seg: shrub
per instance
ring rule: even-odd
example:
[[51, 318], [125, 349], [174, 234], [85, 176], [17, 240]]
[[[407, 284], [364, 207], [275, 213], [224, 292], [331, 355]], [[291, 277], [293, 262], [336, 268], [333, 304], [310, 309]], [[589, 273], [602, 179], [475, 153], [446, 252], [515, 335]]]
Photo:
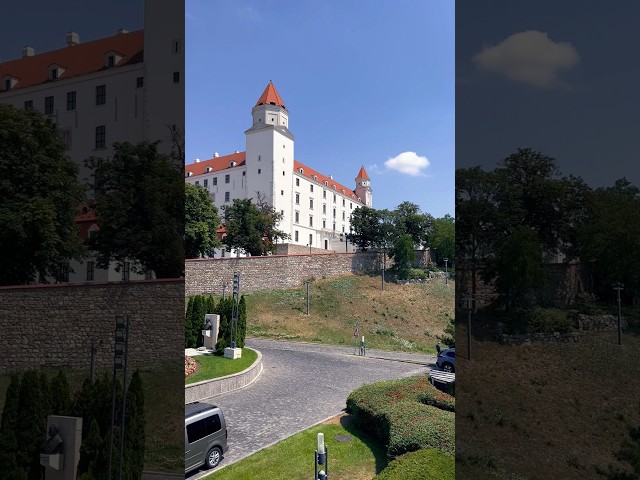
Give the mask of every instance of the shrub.
[[434, 449], [423, 449], [414, 452], [408, 453], [398, 457], [389, 464], [374, 480], [453, 480], [455, 477], [455, 463], [453, 457], [438, 450]]
[[368, 431], [387, 447], [388, 456], [396, 456], [411, 451], [426, 448], [436, 448], [452, 454], [454, 450], [455, 441], [454, 430], [454, 416], [452, 412], [421, 401], [426, 393], [428, 398], [439, 399], [437, 404], [450, 406], [453, 400], [447, 400], [442, 393], [430, 384], [425, 375], [395, 380], [366, 385], [352, 392], [347, 399], [347, 411], [353, 414], [355, 422], [360, 428]]
[[427, 405], [431, 405], [440, 409], [450, 411], [455, 411], [455, 398], [451, 396], [436, 389], [430, 389], [418, 395], [418, 400], [422, 403]]
[[428, 276], [427, 272], [423, 269], [419, 268], [411, 268], [409, 271], [409, 279], [421, 280], [425, 280]]
[[528, 321], [528, 333], [551, 333], [555, 332], [566, 333], [570, 332], [573, 328], [573, 320], [571, 319], [566, 311], [549, 309], [544, 309], [536, 308]]

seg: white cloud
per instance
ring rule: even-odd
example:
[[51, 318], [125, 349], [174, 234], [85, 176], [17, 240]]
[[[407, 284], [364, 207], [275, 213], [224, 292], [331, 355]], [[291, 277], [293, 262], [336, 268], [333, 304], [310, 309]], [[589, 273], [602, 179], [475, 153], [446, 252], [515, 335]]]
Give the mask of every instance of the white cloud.
[[422, 170], [427, 168], [430, 164], [429, 160], [426, 157], [417, 155], [415, 152], [404, 152], [386, 161], [384, 165], [388, 169], [398, 171], [398, 172], [412, 176], [426, 176]]
[[559, 73], [570, 69], [579, 63], [580, 59], [576, 49], [568, 42], [555, 42], [549, 38], [547, 33], [532, 30], [513, 34], [497, 45], [488, 47], [473, 57], [474, 63], [480, 68], [495, 73], [501, 74], [512, 80], [532, 85], [541, 88], [555, 87], [565, 85], [558, 78]]

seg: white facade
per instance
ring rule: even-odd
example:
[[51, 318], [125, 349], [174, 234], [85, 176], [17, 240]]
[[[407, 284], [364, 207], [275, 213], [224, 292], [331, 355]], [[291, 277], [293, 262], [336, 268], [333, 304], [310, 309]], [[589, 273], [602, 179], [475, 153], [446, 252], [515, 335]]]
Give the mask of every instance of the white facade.
[[[91, 156], [108, 157], [112, 155], [112, 142], [162, 141], [157, 149], [163, 153], [171, 152], [170, 130], [172, 126], [184, 136], [184, 13], [184, 2], [172, 0], [145, 0], [144, 30], [128, 32], [120, 28], [110, 37], [83, 43], [78, 33], [68, 32], [64, 38], [67, 46], [56, 50], [39, 53], [28, 47], [22, 48], [21, 57], [0, 63], [0, 102], [20, 108], [33, 108], [52, 118], [58, 126], [69, 156], [80, 168], [80, 180], [90, 180], [91, 172], [83, 166], [85, 160]], [[70, 264], [69, 281], [85, 281], [89, 277], [87, 261]], [[95, 270], [94, 281], [122, 281], [122, 272], [115, 272], [113, 265], [108, 271]], [[129, 279], [146, 278], [131, 272]]]
[[221, 157], [214, 153], [214, 158], [186, 166], [186, 181], [203, 187], [208, 190], [214, 203], [220, 211], [235, 199], [251, 198], [255, 200], [260, 197], [284, 215], [278, 227], [291, 236], [290, 243], [297, 245], [328, 250], [345, 251], [344, 234], [350, 232], [350, 216], [356, 208], [363, 205], [372, 206], [372, 195], [369, 177], [362, 167], [356, 179], [356, 190], [351, 190], [334, 180], [296, 161], [294, 155], [294, 136], [289, 130], [289, 113], [271, 83], [252, 111], [252, 126], [246, 132], [246, 150]]

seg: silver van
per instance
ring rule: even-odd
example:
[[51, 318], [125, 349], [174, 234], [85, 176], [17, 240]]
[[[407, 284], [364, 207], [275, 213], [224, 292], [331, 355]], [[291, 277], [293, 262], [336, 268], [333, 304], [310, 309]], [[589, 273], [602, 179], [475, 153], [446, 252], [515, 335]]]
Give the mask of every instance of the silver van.
[[224, 416], [220, 408], [214, 405], [199, 402], [185, 404], [185, 473], [203, 465], [207, 468], [212, 468], [218, 465], [224, 453], [228, 450], [227, 441], [227, 430]]

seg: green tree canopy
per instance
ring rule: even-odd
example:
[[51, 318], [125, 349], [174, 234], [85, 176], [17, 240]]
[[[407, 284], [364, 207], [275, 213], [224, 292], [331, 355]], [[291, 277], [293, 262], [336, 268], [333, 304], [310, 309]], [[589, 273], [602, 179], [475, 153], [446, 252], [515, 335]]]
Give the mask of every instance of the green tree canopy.
[[456, 256], [455, 243], [455, 221], [453, 217], [447, 214], [444, 217], [435, 219], [433, 221], [433, 233], [431, 234], [429, 244], [439, 263], [443, 263], [443, 258], [448, 258], [449, 262], [449, 265], [454, 265]]
[[74, 219], [80, 206], [85, 200], [84, 187], [78, 179], [78, 168], [65, 153], [65, 149], [55, 125], [36, 110], [23, 110], [0, 103], [0, 253], [0, 285], [26, 284], [52, 277], [58, 280], [63, 279], [71, 260], [85, 258], [86, 251], [81, 242]]
[[217, 237], [217, 230], [220, 226], [221, 220], [217, 209], [213, 203], [211, 198], [207, 191], [201, 187], [187, 183], [185, 186], [185, 250], [186, 258], [198, 258], [208, 256], [212, 254], [214, 248], [221, 245]]
[[288, 234], [277, 229], [278, 222], [282, 219], [282, 214], [276, 212], [274, 208], [260, 199], [254, 204], [251, 199], [235, 199], [232, 204], [224, 207], [224, 226], [227, 233], [222, 242], [230, 248], [240, 249], [252, 256], [262, 256], [272, 252], [278, 239], [283, 240], [289, 238]]
[[185, 184], [183, 176], [171, 158], [158, 152], [156, 143], [145, 142], [135, 145], [126, 142], [113, 144], [114, 153], [111, 158], [90, 157], [85, 164], [95, 172], [93, 186], [96, 193], [95, 207], [100, 229], [89, 244], [97, 253], [97, 263], [100, 268], [106, 268], [114, 259], [119, 267], [126, 261], [133, 261], [132, 269], [140, 274], [152, 269], [158, 278], [176, 278], [182, 276], [184, 271], [184, 218]]
[[349, 236], [351, 242], [355, 244], [363, 250], [376, 247], [379, 243], [379, 227], [381, 220], [380, 211], [367, 206], [362, 206], [355, 209], [351, 215], [350, 223], [352, 232]]
[[422, 248], [428, 245], [430, 235], [433, 231], [433, 217], [429, 214], [420, 212], [418, 205], [405, 201], [400, 204], [394, 211], [394, 218], [399, 235], [406, 234], [411, 236], [413, 243], [416, 248]]

